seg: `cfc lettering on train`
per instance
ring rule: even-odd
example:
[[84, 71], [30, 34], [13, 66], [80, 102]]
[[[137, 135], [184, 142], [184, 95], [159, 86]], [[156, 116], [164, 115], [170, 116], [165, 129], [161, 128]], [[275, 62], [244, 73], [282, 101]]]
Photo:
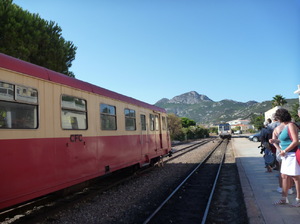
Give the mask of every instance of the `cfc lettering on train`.
[[70, 141], [72, 142], [76, 142], [77, 141], [82, 142], [83, 140], [82, 135], [80, 134], [73, 134], [75, 135], [70, 135]]

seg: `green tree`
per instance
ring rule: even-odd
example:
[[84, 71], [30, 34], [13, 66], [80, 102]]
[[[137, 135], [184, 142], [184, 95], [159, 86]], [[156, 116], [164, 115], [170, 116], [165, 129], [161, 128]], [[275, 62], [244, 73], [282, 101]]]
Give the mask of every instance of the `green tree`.
[[197, 126], [195, 133], [195, 138], [200, 138], [209, 137], [209, 129], [208, 129], [204, 127], [199, 125], [200, 126]]
[[193, 139], [207, 137], [209, 136], [209, 130], [201, 126], [195, 126], [196, 122], [188, 118], [181, 118], [177, 116], [174, 114], [168, 114], [168, 124], [170, 135], [172, 141], [175, 140], [183, 141], [189, 139]]
[[182, 134], [184, 136], [183, 132], [182, 131], [182, 124], [181, 119], [174, 114], [168, 114], [168, 126], [170, 134], [171, 141], [177, 139], [178, 141], [178, 136], [181, 136], [182, 138]]
[[33, 14], [25, 11], [10, 0], [0, 0], [0, 52], [47, 68], [70, 76], [74, 77], [73, 72], [69, 71], [76, 54], [77, 47], [75, 47], [73, 43], [64, 39], [61, 34], [62, 30], [55, 22], [51, 21], [50, 22], [40, 18], [39, 14]]
[[283, 96], [281, 95], [275, 95], [275, 97], [273, 97], [272, 104], [273, 107], [280, 106], [282, 106], [287, 103], [287, 102]]
[[197, 139], [207, 137], [209, 136], [209, 131], [208, 129], [201, 126], [191, 126], [187, 128], [183, 128], [188, 130], [186, 130], [187, 139]]
[[218, 128], [216, 127], [210, 127], [209, 129], [209, 133], [219, 134], [218, 133]]
[[186, 129], [185, 134], [186, 132], [187, 139], [195, 139], [196, 137], [195, 138], [196, 134], [196, 127], [195, 126], [191, 126], [187, 128], [183, 128]]
[[298, 113], [299, 103], [295, 103], [297, 104], [292, 105], [292, 111], [291, 109], [290, 113], [292, 117], [295, 122], [300, 122], [300, 116], [299, 118]]
[[195, 126], [196, 124], [196, 122], [195, 121], [185, 117], [183, 117], [181, 118], [182, 124], [182, 126], [186, 128], [190, 127], [191, 126]]
[[264, 120], [264, 116], [262, 115], [252, 115], [251, 118], [251, 122], [249, 123], [253, 124], [253, 125], [256, 129], [261, 130], [264, 126], [263, 127]]

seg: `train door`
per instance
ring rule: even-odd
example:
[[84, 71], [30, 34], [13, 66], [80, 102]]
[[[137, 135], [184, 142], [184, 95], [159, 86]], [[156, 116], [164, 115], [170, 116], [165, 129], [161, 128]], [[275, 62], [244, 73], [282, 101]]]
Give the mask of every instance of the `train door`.
[[144, 155], [148, 155], [149, 151], [149, 138], [148, 140], [149, 131], [146, 124], [146, 116], [145, 114], [141, 114], [140, 117], [140, 125], [141, 131], [140, 136], [141, 152], [141, 153], [144, 157]]
[[155, 137], [156, 147], [157, 151], [161, 151], [163, 147], [162, 142], [162, 130], [161, 123], [160, 114], [155, 114]]
[[[61, 100], [61, 126], [63, 130], [61, 134], [65, 135], [67, 132], [70, 135], [66, 138], [62, 138], [62, 141], [67, 141], [62, 144], [64, 150], [59, 150], [60, 156], [61, 158], [65, 158], [61, 161], [64, 168], [63, 170], [66, 174], [66, 178], [70, 180], [86, 176], [93, 171], [95, 163], [94, 153], [91, 149], [86, 147], [86, 140], [84, 134], [88, 128], [87, 119], [87, 104], [86, 100], [72, 96], [66, 95], [62, 95]], [[64, 153], [64, 156], [61, 154]]]
[[161, 123], [162, 132], [161, 136], [162, 140], [161, 138], [162, 144], [162, 148], [164, 149], [168, 148], [169, 144], [168, 132], [167, 127], [167, 120], [166, 116], [161, 116], [162, 120], [161, 118], [162, 124]]

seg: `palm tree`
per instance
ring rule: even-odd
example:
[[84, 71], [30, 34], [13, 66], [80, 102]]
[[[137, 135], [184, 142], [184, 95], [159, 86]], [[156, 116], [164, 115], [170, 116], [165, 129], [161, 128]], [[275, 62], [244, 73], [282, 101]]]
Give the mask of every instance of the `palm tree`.
[[300, 117], [298, 115], [298, 108], [300, 108], [299, 105], [299, 103], [294, 103], [296, 104], [292, 105], [292, 111], [291, 109], [290, 113], [292, 117], [293, 120], [294, 118], [294, 121], [298, 123], [299, 121], [300, 123]]
[[280, 106], [282, 106], [287, 103], [287, 102], [283, 96], [281, 95], [275, 95], [275, 97], [273, 97], [272, 104], [273, 107]]

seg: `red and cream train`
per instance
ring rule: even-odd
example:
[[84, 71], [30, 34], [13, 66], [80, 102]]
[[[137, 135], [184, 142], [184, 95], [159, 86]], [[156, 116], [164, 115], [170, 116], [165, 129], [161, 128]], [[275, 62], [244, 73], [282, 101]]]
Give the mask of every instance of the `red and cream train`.
[[32, 199], [47, 194], [129, 166], [137, 165], [142, 166], [156, 161], [163, 155], [167, 155], [171, 149], [167, 127], [166, 110], [82, 81], [77, 80], [39, 66], [31, 64], [4, 54], [0, 54], [0, 190], [0, 210]]

